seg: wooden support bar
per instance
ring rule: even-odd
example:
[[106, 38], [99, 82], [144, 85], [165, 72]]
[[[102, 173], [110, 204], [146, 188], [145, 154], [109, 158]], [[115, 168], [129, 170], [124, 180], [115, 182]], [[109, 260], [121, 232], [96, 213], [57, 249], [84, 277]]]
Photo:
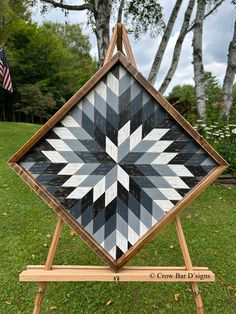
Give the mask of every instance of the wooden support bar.
[[35, 282], [41, 281], [46, 282], [52, 281], [56, 282], [67, 281], [130, 281], [157, 282], [212, 282], [215, 278], [214, 274], [209, 270], [207, 268], [195, 267], [191, 271], [187, 271], [184, 267], [126, 267], [116, 273], [108, 267], [88, 266], [59, 266], [61, 265], [54, 266], [49, 270], [43, 269], [43, 266], [30, 266], [20, 274], [20, 281]]
[[105, 58], [103, 66], [104, 65], [111, 59], [111, 58], [113, 54], [117, 40], [117, 24], [114, 28], [112, 36], [110, 42]]
[[125, 27], [123, 25], [122, 30], [122, 34], [124, 45], [127, 55], [128, 58], [132, 65], [136, 68], [137, 68], [134, 56], [132, 50], [128, 36], [127, 32]]
[[[55, 254], [57, 246], [61, 232], [63, 221], [61, 218], [59, 218], [56, 226], [51, 244], [49, 250], [46, 262], [44, 266], [43, 265], [44, 271], [49, 271], [50, 274], [50, 272]], [[40, 309], [46, 287], [47, 282], [43, 280], [37, 280], [39, 283], [39, 288], [37, 293], [36, 294], [34, 304], [33, 314], [38, 314], [40, 311]]]
[[[180, 245], [183, 256], [187, 270], [192, 271], [193, 269], [192, 263], [189, 252], [187, 244], [185, 238], [180, 219], [178, 216], [176, 216], [175, 221], [176, 229]], [[199, 314], [203, 314], [203, 304], [202, 299], [198, 286], [196, 282], [192, 282], [191, 285], [194, 296], [195, 301], [197, 308], [197, 313]]]
[[122, 33], [122, 29], [123, 27], [121, 23], [117, 23], [117, 51], [120, 51], [122, 54], [123, 48], [123, 44]]

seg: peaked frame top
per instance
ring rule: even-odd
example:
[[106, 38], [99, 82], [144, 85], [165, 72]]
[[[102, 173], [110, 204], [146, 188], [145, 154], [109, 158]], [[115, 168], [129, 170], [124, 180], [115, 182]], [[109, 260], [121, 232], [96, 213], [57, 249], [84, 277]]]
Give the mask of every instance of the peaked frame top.
[[[110, 267], [117, 271], [124, 265], [159, 231], [190, 203], [226, 169], [228, 164], [174, 108], [165, 98], [158, 93], [155, 89], [137, 70], [119, 50], [103, 67], [99, 69], [91, 79], [47, 122], [36, 132], [22, 148], [16, 152], [8, 162], [11, 168], [22, 177], [25, 182], [70, 226]], [[127, 159], [125, 163], [124, 149], [114, 157], [114, 150], [109, 148], [112, 161], [106, 159], [107, 165], [117, 170], [116, 175], [121, 178], [111, 186], [120, 189], [122, 198], [128, 190], [125, 169], [130, 173], [134, 193], [136, 188], [140, 183], [145, 193], [145, 201], [147, 205], [141, 205], [142, 210], [137, 203], [138, 197], [131, 195], [132, 201], [130, 207], [139, 206], [139, 216], [139, 220], [136, 225], [137, 217], [130, 212], [132, 220], [131, 230], [128, 221], [126, 228], [133, 231], [126, 231], [121, 228], [119, 232], [119, 241], [125, 244], [126, 248], [122, 250], [122, 243], [118, 249], [114, 249], [109, 235], [99, 243], [100, 235], [94, 238], [88, 228], [84, 228], [85, 223], [78, 223], [74, 214], [68, 210], [64, 204], [53, 192], [53, 186], [50, 191], [45, 186], [24, 164], [24, 158], [33, 147], [47, 136], [53, 128], [57, 126], [66, 115], [72, 109], [102, 81], [116, 65], [121, 65], [134, 81], [138, 82], [145, 94], [149, 95], [158, 106], [166, 112], [176, 125], [177, 129], [173, 129], [172, 136], [168, 135], [168, 126], [162, 129], [162, 141], [156, 144], [160, 132], [148, 137], [151, 130], [147, 131], [142, 137], [147, 141], [140, 146], [140, 151], [136, 150], [133, 154], [136, 163], [143, 158], [148, 163], [154, 164], [158, 178], [158, 184], [162, 184], [160, 190], [160, 201], [156, 200], [156, 205], [163, 210], [163, 215], [147, 213], [141, 218], [145, 210], [150, 210], [150, 201], [157, 185], [157, 179], [151, 177], [151, 183], [144, 178], [136, 177], [137, 167], [133, 167]], [[188, 171], [181, 163], [176, 156], [181, 143], [175, 144], [175, 140], [180, 134], [180, 128], [189, 138], [193, 139], [201, 153], [197, 155], [192, 154], [191, 164], [201, 163], [208, 171], [201, 173], [190, 174], [195, 180], [193, 185], [193, 179], [185, 181]], [[153, 160], [159, 160], [159, 165], [168, 164], [166, 160], [170, 155], [178, 161], [171, 163], [170, 170], [178, 174], [176, 178], [166, 172], [162, 173]], [[72, 190], [69, 199], [73, 199], [75, 187], [73, 180], [81, 180], [76, 172], [74, 179], [63, 176], [63, 186]], [[138, 145], [138, 132], [134, 129], [132, 134], [136, 134], [130, 141], [132, 148]], [[142, 176], [152, 176], [147, 165], [142, 168]], [[95, 202], [100, 197], [101, 189], [99, 185], [96, 195], [92, 194]], [[54, 163], [55, 152], [44, 154]], [[125, 133], [128, 122], [117, 132]], [[184, 152], [189, 154], [188, 149], [193, 151], [192, 147], [188, 145]], [[104, 165], [96, 175], [104, 174]], [[47, 138], [48, 143], [53, 143], [56, 138]], [[168, 145], [172, 148], [166, 153], [162, 153]], [[109, 202], [112, 203], [111, 195], [107, 195]], [[125, 219], [121, 213], [120, 223]], [[87, 190], [83, 187], [79, 192]], [[80, 159], [85, 156], [78, 154]], [[60, 156], [64, 163], [65, 158]], [[115, 146], [109, 142], [110, 147]], [[115, 197], [114, 191], [110, 193]], [[117, 141], [123, 142], [124, 138]], [[136, 103], [134, 109], [136, 114]], [[152, 221], [148, 226], [148, 221]]]

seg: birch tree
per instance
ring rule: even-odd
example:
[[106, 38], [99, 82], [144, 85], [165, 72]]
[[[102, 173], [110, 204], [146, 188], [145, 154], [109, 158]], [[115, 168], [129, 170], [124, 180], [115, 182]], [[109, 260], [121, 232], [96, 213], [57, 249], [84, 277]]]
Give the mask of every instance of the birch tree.
[[197, 100], [196, 102], [197, 108], [197, 112], [198, 116], [202, 118], [205, 123], [206, 116], [205, 97], [204, 76], [204, 70], [202, 56], [202, 44], [203, 24], [206, 5], [205, 0], [197, 0], [197, 9], [195, 21], [195, 26], [193, 32], [193, 43], [192, 41], [193, 49], [193, 61], [194, 77], [196, 93]]
[[[170, 66], [169, 71], [164, 80], [163, 85], [159, 91], [163, 93], [168, 87], [174, 75], [178, 65], [182, 48], [182, 44], [184, 40], [186, 35], [194, 29], [195, 23], [193, 22], [189, 25], [188, 17], [190, 9], [186, 9], [185, 16], [180, 33], [181, 33], [178, 38], [175, 45], [172, 61]], [[148, 80], [154, 85], [159, 72], [161, 63], [168, 43], [166, 40], [166, 36], [169, 36], [168, 40], [169, 40], [174, 24], [172, 26], [172, 30], [168, 26], [171, 19], [172, 21], [172, 15], [175, 10], [178, 1], [176, 1], [175, 5], [168, 23], [164, 32], [164, 34], [157, 52], [148, 77]], [[226, 0], [219, 0], [213, 2], [211, 9], [204, 15], [204, 19], [205, 19], [216, 11], [216, 9]], [[188, 24], [188, 28], [184, 27]], [[166, 46], [164, 46], [165, 42], [166, 42]]]
[[234, 22], [234, 28], [232, 41], [230, 43], [228, 51], [228, 55], [227, 66], [223, 84], [222, 91], [222, 96], [221, 113], [221, 117], [224, 118], [228, 119], [230, 115], [230, 112], [232, 104], [232, 89], [235, 76], [236, 72], [236, 19]]
[[177, 68], [179, 60], [183, 42], [187, 32], [190, 22], [190, 20], [194, 6], [195, 2], [195, 0], [189, 0], [189, 2], [185, 13], [183, 22], [179, 35], [178, 39], [177, 39], [173, 53], [172, 61], [170, 67], [166, 76], [159, 90], [160, 94], [164, 94], [169, 84], [172, 79], [175, 72]]
[[148, 79], [149, 82], [154, 85], [155, 82], [157, 77], [157, 74], [160, 68], [161, 62], [163, 58], [167, 45], [171, 36], [174, 25], [179, 12], [179, 10], [183, 1], [184, 0], [177, 0], [174, 6], [171, 14], [166, 27], [160, 43], [159, 47], [157, 51], [153, 62], [152, 65]]

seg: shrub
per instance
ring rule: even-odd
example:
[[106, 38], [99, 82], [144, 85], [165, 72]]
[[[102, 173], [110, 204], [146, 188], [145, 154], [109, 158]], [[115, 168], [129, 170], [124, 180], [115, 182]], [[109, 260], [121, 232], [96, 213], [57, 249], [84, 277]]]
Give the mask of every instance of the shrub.
[[207, 125], [202, 123], [202, 120], [198, 120], [194, 127], [213, 147], [229, 164], [229, 169], [228, 167], [227, 172], [236, 174], [236, 124], [227, 124], [215, 122]]

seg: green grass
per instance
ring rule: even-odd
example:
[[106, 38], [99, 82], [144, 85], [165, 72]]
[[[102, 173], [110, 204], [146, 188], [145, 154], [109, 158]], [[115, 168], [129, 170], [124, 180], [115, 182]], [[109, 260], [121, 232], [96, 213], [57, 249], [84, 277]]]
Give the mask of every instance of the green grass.
[[[31, 283], [19, 283], [18, 277], [20, 272], [29, 264], [43, 264], [45, 260], [57, 218], [53, 211], [7, 166], [6, 162], [9, 158], [40, 126], [35, 125], [15, 123], [0, 123], [0, 270], [0, 314], [31, 313], [37, 284]], [[236, 314], [236, 230], [235, 226], [236, 214], [236, 187], [211, 186], [194, 203], [181, 214], [183, 225], [194, 266], [208, 266], [216, 275], [216, 281], [212, 283], [201, 283], [200, 288], [202, 292], [206, 314]], [[185, 313], [189, 314], [196, 313], [195, 304], [192, 299], [188, 283], [49, 283], [45, 294], [41, 313], [63, 313], [74, 314], [83, 313], [87, 314], [94, 313], [168, 313], [175, 314]], [[174, 227], [172, 222], [134, 258], [130, 264], [143, 265], [183, 265], [182, 257], [180, 252]], [[69, 227], [64, 226], [62, 236], [60, 240], [54, 264], [81, 264], [102, 265], [101, 260], [77, 237], [71, 237]], [[174, 297], [177, 292], [181, 295], [177, 302]], [[111, 304], [106, 306], [111, 299]]]

